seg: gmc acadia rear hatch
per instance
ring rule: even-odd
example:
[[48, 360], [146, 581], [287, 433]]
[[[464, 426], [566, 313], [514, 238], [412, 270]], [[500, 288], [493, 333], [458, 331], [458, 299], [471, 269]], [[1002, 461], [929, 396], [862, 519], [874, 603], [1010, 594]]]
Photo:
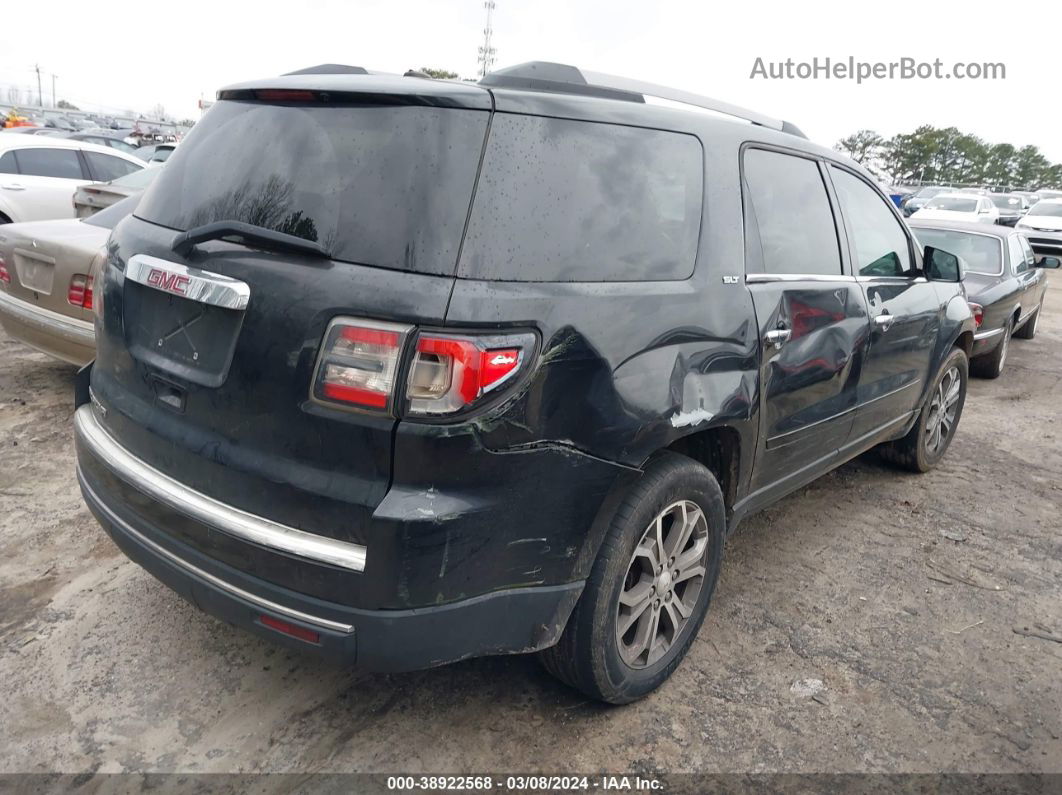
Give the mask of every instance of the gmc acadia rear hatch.
[[[341, 409], [312, 399], [311, 388], [319, 347], [334, 316], [349, 316], [430, 327], [444, 320], [491, 111], [491, 95], [480, 87], [374, 76], [359, 77], [355, 93], [348, 78], [317, 75], [229, 89], [180, 146], [135, 212], [116, 232], [102, 295], [98, 359], [92, 376], [93, 400], [106, 411], [100, 421], [129, 452], [164, 474], [226, 504], [318, 535], [364, 544], [370, 514], [388, 490], [395, 419]], [[212, 558], [310, 595], [348, 593], [352, 604], [365, 603], [358, 578], [332, 581], [344, 573], [283, 559], [170, 516], [158, 523]], [[159, 508], [122, 483], [112, 484], [132, 507], [149, 514]], [[181, 232], [209, 229], [181, 245]], [[212, 273], [210, 284], [183, 274]]]

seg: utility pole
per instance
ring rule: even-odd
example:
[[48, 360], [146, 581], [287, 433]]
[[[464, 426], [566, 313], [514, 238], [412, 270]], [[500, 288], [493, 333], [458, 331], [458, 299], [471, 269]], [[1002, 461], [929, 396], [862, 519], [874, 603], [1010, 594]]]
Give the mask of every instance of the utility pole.
[[41, 85], [41, 76], [39, 64], [35, 64], [35, 70], [37, 75], [38, 89], [38, 106], [43, 108], [43, 99]]
[[492, 24], [492, 18], [495, 7], [495, 0], [485, 0], [484, 5], [487, 11], [486, 20], [486, 25], [484, 29], [484, 44], [478, 48], [478, 59], [480, 66], [479, 75], [482, 77], [489, 73], [495, 61], [496, 50], [492, 45], [492, 37], [493, 33]]
[[53, 73], [51, 74], [52, 80], [52, 106], [53, 108], [57, 107], [56, 88], [56, 83], [57, 75]]

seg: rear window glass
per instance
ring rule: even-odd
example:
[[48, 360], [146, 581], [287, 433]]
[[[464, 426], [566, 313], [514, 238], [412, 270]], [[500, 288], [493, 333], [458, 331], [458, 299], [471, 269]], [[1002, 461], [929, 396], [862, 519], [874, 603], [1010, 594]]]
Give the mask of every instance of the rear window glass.
[[948, 252], [963, 258], [966, 262], [968, 271], [988, 275], [1002, 275], [1002, 246], [1000, 238], [956, 230], [915, 228], [912, 230], [922, 246], [931, 246]]
[[408, 105], [271, 105], [245, 101], [219, 101], [195, 126], [145, 194], [136, 216], [181, 231], [216, 221], [237, 220], [319, 242], [336, 259], [394, 269], [452, 275], [488, 120], [487, 112]]
[[699, 235], [703, 189], [703, 153], [699, 141], [690, 135], [617, 125], [508, 114], [495, 115], [458, 272], [461, 277], [513, 281], [621, 281], [686, 279], [693, 273]]

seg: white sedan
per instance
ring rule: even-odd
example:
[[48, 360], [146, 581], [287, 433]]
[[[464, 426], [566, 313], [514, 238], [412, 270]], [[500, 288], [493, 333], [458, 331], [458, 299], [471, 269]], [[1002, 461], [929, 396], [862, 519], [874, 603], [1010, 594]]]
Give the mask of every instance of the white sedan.
[[109, 181], [143, 168], [145, 163], [133, 155], [90, 143], [47, 136], [0, 134], [0, 223], [35, 221], [76, 217], [72, 197], [77, 187], [92, 182]]
[[938, 194], [911, 216], [911, 220], [930, 221], [960, 221], [993, 224], [998, 223], [1000, 212], [989, 197], [972, 193], [956, 193]]

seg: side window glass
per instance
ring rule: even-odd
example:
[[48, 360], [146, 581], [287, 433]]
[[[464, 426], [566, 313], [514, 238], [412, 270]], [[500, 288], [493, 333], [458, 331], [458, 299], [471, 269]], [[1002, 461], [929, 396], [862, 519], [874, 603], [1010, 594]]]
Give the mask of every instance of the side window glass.
[[25, 175], [82, 180], [84, 176], [76, 150], [70, 149], [35, 148], [25, 148], [16, 151], [16, 155], [20, 172]]
[[856, 268], [861, 276], [910, 277], [916, 275], [913, 269], [908, 235], [880, 195], [864, 181], [846, 171], [830, 165], [830, 172], [834, 182], [840, 203], [851, 227], [850, 231], [856, 254]]
[[0, 173], [7, 174], [15, 174], [19, 173], [14, 153], [13, 151], [7, 151], [0, 158]]
[[1022, 244], [1022, 238], [1018, 235], [1011, 235], [1008, 239], [1008, 246], [1013, 269], [1016, 274], [1023, 273], [1029, 269], [1025, 250]]
[[841, 275], [842, 267], [836, 226], [826, 190], [817, 162], [806, 158], [758, 149], [748, 149], [744, 156], [744, 177], [747, 188], [747, 211], [755, 221], [762, 253], [764, 272], [774, 274], [815, 275]]
[[109, 181], [124, 176], [132, 171], [139, 170], [138, 166], [124, 159], [107, 154], [87, 151], [85, 153], [95, 178], [100, 181]]
[[1026, 237], [1019, 235], [1018, 237], [1024, 253], [1024, 258], [1027, 268], [1034, 267], [1036, 263], [1036, 255], [1034, 250]]

